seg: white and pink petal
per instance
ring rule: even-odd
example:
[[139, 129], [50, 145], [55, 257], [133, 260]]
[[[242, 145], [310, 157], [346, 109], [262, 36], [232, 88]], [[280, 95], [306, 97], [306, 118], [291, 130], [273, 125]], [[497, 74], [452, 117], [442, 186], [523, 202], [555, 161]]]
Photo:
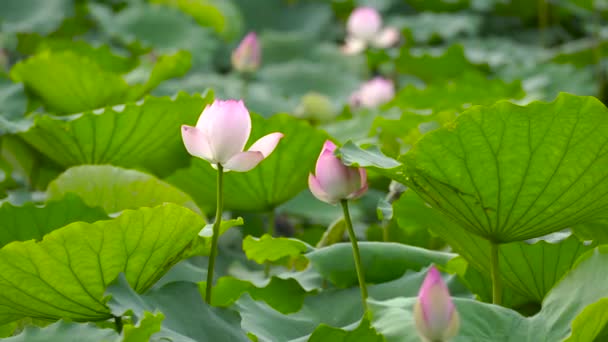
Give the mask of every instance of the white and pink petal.
[[283, 133], [275, 132], [264, 136], [256, 141], [248, 150], [251, 151], [257, 151], [262, 153], [265, 159], [274, 151], [280, 140], [284, 137]]
[[264, 155], [258, 151], [246, 151], [244, 152], [240, 152], [236, 154], [226, 162], [222, 164], [226, 171], [247, 172], [254, 168], [264, 159]]
[[189, 154], [193, 156], [201, 158], [211, 162], [213, 162], [213, 154], [210, 148], [209, 142], [207, 137], [204, 132], [192, 126], [182, 125], [181, 131], [184, 144]]

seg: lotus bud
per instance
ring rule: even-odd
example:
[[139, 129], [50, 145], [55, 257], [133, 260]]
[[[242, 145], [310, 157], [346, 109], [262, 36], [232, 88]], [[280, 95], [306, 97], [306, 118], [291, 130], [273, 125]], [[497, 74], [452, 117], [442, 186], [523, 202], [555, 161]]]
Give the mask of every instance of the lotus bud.
[[351, 95], [350, 102], [351, 106], [369, 108], [375, 108], [393, 99], [395, 95], [395, 88], [393, 83], [391, 80], [380, 77], [377, 77], [365, 83], [355, 92]]
[[238, 47], [233, 51], [231, 60], [233, 66], [237, 71], [245, 73], [255, 72], [259, 67], [261, 63], [261, 48], [257, 36], [254, 32], [249, 32], [240, 43]]
[[296, 109], [294, 114], [299, 117], [321, 122], [333, 119], [337, 113], [330, 99], [325, 95], [315, 92], [309, 92], [302, 97], [299, 105]]
[[243, 151], [251, 132], [251, 120], [249, 112], [242, 101], [230, 100], [225, 101], [216, 100], [211, 104], [206, 106], [198, 120], [196, 126], [182, 125], [182, 137], [187, 151], [192, 155], [203, 159], [211, 163], [215, 168], [219, 164], [227, 171], [245, 172], [251, 170], [272, 153], [284, 134], [277, 132], [266, 135], [258, 140], [246, 151]]
[[346, 166], [334, 153], [336, 146], [333, 142], [327, 140], [324, 145], [316, 163], [315, 174], [309, 174], [308, 182], [310, 190], [315, 197], [324, 202], [331, 204], [335, 204], [346, 199], [355, 199], [361, 197], [368, 189], [366, 169]]
[[420, 336], [426, 341], [431, 342], [446, 342], [458, 334], [459, 326], [459, 316], [453, 303], [448, 289], [443, 281], [439, 272], [433, 265], [429, 271], [420, 289], [417, 302], [414, 307], [414, 315], [416, 327]]

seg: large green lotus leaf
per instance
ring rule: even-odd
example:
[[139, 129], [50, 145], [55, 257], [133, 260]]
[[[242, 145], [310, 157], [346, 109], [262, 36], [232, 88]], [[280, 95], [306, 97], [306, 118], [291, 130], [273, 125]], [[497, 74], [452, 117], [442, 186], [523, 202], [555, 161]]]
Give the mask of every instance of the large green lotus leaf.
[[58, 176], [64, 170], [54, 163], [17, 136], [13, 135], [4, 135], [0, 141], [0, 164], [5, 163], [5, 171], [14, 182], [12, 186], [13, 190], [20, 185], [25, 191], [38, 190], [45, 190], [49, 182]]
[[597, 94], [597, 82], [594, 81], [595, 66], [589, 66], [578, 68], [570, 64], [560, 64], [545, 62], [541, 64], [508, 65], [500, 69], [499, 76], [506, 81], [513, 80], [521, 80], [522, 86], [526, 93], [526, 98], [550, 101], [557, 97], [560, 92], [567, 92], [576, 95], [586, 96]]
[[273, 237], [265, 233], [261, 238], [256, 238], [248, 235], [243, 241], [243, 249], [248, 259], [253, 260], [260, 264], [267, 262], [277, 261], [283, 258], [292, 257], [296, 257], [311, 249], [307, 244], [297, 239], [280, 237]]
[[[517, 341], [526, 342], [549, 341], [561, 341], [572, 333], [571, 341], [593, 341], [606, 322], [605, 309], [593, 317], [588, 313], [599, 309], [596, 303], [608, 297], [608, 282], [604, 274], [608, 260], [608, 249], [593, 250], [581, 257], [577, 266], [564, 277], [545, 299], [541, 311], [533, 317], [526, 318], [508, 309], [467, 299], [454, 299], [460, 318], [461, 325], [459, 333], [453, 340], [454, 342], [477, 341]], [[383, 334], [388, 342], [419, 341], [414, 325], [412, 309], [416, 300], [415, 298], [396, 298], [385, 301], [370, 301], [374, 327]], [[588, 319], [583, 325], [579, 316]], [[576, 339], [582, 335], [586, 339]]]
[[210, 92], [205, 95], [188, 95], [180, 92], [176, 98], [162, 97], [148, 97], [142, 102], [127, 104], [65, 117], [41, 115], [35, 118], [34, 125], [19, 136], [42, 153], [63, 167], [85, 164], [111, 164], [126, 167], [144, 168], [162, 176], [169, 174], [179, 167], [187, 165], [189, 159], [181, 138], [180, 131], [181, 124], [188, 122], [195, 122], [205, 105], [212, 101], [213, 96]]
[[608, 307], [608, 298], [603, 298], [597, 302], [586, 307], [575, 319], [572, 324], [572, 331], [570, 336], [563, 341], [566, 342], [604, 341], [608, 336], [606, 329], [608, 326], [608, 310], [605, 309]]
[[154, 88], [165, 79], [182, 75], [190, 68], [190, 55], [185, 52], [178, 52], [172, 55], [161, 56], [153, 67], [149, 68], [143, 67], [136, 71], [147, 78], [135, 78], [142, 83], [130, 86], [120, 73], [107, 69], [107, 53], [94, 54], [89, 51], [85, 53], [77, 47], [75, 52], [68, 49], [55, 51], [51, 50], [43, 50], [37, 54], [14, 65], [10, 73], [11, 78], [17, 82], [21, 82], [42, 100], [47, 109], [60, 114], [75, 113], [123, 103], [132, 100], [138, 99]]
[[[316, 295], [309, 295], [305, 298], [303, 306], [300, 311], [286, 315], [282, 314], [263, 302], [253, 300], [247, 293], [237, 301], [236, 305], [242, 317], [242, 328], [256, 335], [260, 340], [269, 341], [307, 341], [315, 330], [321, 324], [353, 330], [358, 326], [363, 314], [359, 287], [353, 287], [346, 289], [327, 289]], [[408, 272], [400, 278], [389, 282], [368, 286], [369, 297], [378, 300], [386, 300], [400, 296], [415, 297], [424, 278], [425, 273], [421, 272], [416, 273]], [[452, 286], [454, 278], [445, 278], [448, 285], [452, 290], [454, 295], [458, 293]]]
[[[482, 302], [492, 303], [493, 299], [493, 287], [490, 271], [481, 271], [474, 267], [462, 257], [457, 257], [450, 260], [444, 269], [448, 272], [459, 276], [459, 281]], [[515, 310], [524, 315], [530, 316], [538, 312], [540, 309], [541, 302], [527, 296], [521, 295], [510, 286], [502, 286], [502, 297], [501, 306]]]
[[59, 199], [70, 193], [80, 196], [87, 205], [93, 207], [101, 207], [108, 213], [115, 213], [127, 209], [135, 209], [141, 207], [152, 207], [168, 202], [175, 203], [189, 208], [198, 212], [198, 210], [192, 199], [186, 194], [178, 189], [148, 174], [139, 171], [125, 169], [109, 165], [84, 165], [68, 169], [50, 184], [47, 190], [48, 199]]
[[158, 4], [153, 4], [137, 1], [116, 14], [110, 8], [100, 4], [89, 4], [89, 9], [93, 19], [97, 21], [102, 31], [108, 36], [107, 40], [115, 39], [124, 44], [132, 46], [139, 46], [145, 49], [152, 48], [155, 52], [166, 53], [172, 53], [177, 49], [189, 51], [193, 57], [193, 64], [208, 66], [217, 44], [210, 29], [204, 28], [197, 24], [192, 17], [178, 9]]
[[193, 17], [200, 26], [210, 27], [225, 39], [230, 40], [236, 39], [243, 30], [243, 19], [239, 10], [231, 0], [153, 0], [150, 2], [163, 4], [177, 8]]
[[[252, 170], [246, 173], [230, 172], [224, 174], [224, 204], [226, 209], [249, 211], [268, 211], [293, 197], [306, 188], [308, 173], [313, 169], [326, 135], [302, 121], [285, 114], [276, 115], [268, 119], [252, 114], [252, 131], [249, 144], [264, 135], [273, 132], [282, 132], [284, 136], [273, 153]], [[190, 168], [179, 170], [166, 179], [170, 182], [191, 195], [202, 208], [214, 208], [216, 191], [216, 170], [206, 161], [199, 159], [193, 159]], [[184, 122], [194, 124], [195, 120], [191, 122]]]
[[327, 31], [332, 22], [332, 11], [330, 3], [318, 2], [304, 2], [286, 3], [281, 0], [233, 0], [234, 3], [239, 6], [245, 20], [246, 27], [253, 31], [260, 32], [267, 31], [290, 32], [298, 32], [313, 36], [319, 37]]
[[282, 113], [289, 112], [297, 106], [297, 98], [282, 98], [280, 102], [276, 100], [276, 95], [273, 88], [266, 83], [245, 80], [236, 73], [231, 73], [223, 75], [209, 72], [191, 72], [185, 77], [180, 79], [164, 82], [152, 93], [156, 95], [172, 95], [181, 91], [191, 92], [199, 92], [205, 89], [212, 89], [216, 98], [227, 99], [243, 99], [247, 106], [250, 112], [261, 113], [265, 117], [269, 117], [276, 113]]
[[114, 329], [106, 328], [100, 328], [90, 323], [86, 324], [80, 323], [68, 322], [62, 320], [42, 328], [41, 327], [31, 326], [26, 327], [24, 331], [18, 335], [4, 339], [2, 341], [13, 342], [46, 342], [50, 341], [73, 342], [80, 342], [84, 341], [97, 342], [116, 342], [120, 341], [119, 336]]
[[261, 69], [257, 74], [257, 79], [267, 84], [275, 92], [275, 96], [284, 97], [289, 97], [293, 96], [300, 97], [310, 92], [316, 92], [330, 97], [343, 103], [347, 101], [352, 92], [356, 90], [361, 81], [355, 73], [345, 70], [347, 66], [336, 67], [333, 62], [324, 63], [296, 60], [294, 61], [267, 66]]
[[152, 289], [142, 296], [137, 288], [133, 289], [125, 277], [121, 275], [117, 282], [108, 287], [106, 294], [112, 297], [108, 304], [114, 315], [121, 316], [131, 313], [137, 321], [143, 319], [146, 312], [160, 311], [165, 317], [161, 324], [161, 330], [152, 336], [150, 341], [178, 341], [183, 342], [210, 341], [250, 341], [240, 326], [240, 318], [238, 313], [228, 309], [215, 308], [206, 304], [201, 296], [197, 284], [186, 282], [175, 282], [167, 284], [159, 289]]
[[407, 46], [401, 48], [399, 57], [395, 61], [397, 70], [401, 73], [413, 75], [427, 82], [433, 82], [439, 80], [452, 79], [460, 76], [465, 73], [477, 72], [478, 68], [467, 59], [462, 45], [451, 45], [448, 49], [436, 51], [434, 50], [429, 51], [425, 50], [414, 50]]
[[519, 81], [508, 82], [498, 79], [489, 79], [484, 75], [478, 72], [467, 72], [454, 79], [435, 82], [423, 88], [419, 88], [413, 85], [409, 85], [399, 90], [392, 104], [405, 111], [415, 109], [426, 109], [435, 112], [447, 110], [455, 111], [459, 112], [469, 107], [473, 104], [480, 105], [487, 105], [492, 104], [499, 100], [520, 99], [525, 95]]
[[28, 0], [24, 1], [18, 0], [3, 0], [0, 9], [0, 31], [5, 33], [29, 32], [34, 31], [42, 34], [46, 34], [56, 29], [64, 18], [72, 14], [74, 5], [72, 1], [68, 0], [50, 0], [42, 2], [35, 0]]
[[122, 271], [137, 292], [143, 292], [152, 286], [179, 258], [204, 225], [202, 218], [190, 210], [173, 204], [167, 204], [153, 208], [144, 208], [134, 211], [126, 211], [116, 219], [92, 223], [76, 222], [47, 234], [42, 241], [13, 242], [0, 249], [0, 322], [8, 322], [24, 317], [29, 317], [50, 320], [64, 318], [80, 321], [95, 321], [108, 319], [112, 316], [104, 298], [104, 290]]
[[473, 36], [477, 35], [481, 27], [482, 21], [481, 15], [470, 13], [439, 13], [425, 12], [410, 16], [401, 16], [388, 21], [387, 25], [398, 27], [409, 31], [415, 42], [420, 43], [426, 43], [438, 41], [448, 41], [463, 36]]
[[9, 203], [3, 203], [0, 207], [0, 247], [1, 247], [13, 241], [40, 240], [47, 234], [74, 221], [93, 222], [107, 218], [106, 212], [99, 208], [92, 208], [88, 206], [78, 197], [74, 195], [69, 195], [58, 201], [52, 201], [43, 206], [37, 206], [32, 203], [28, 203], [21, 206], [15, 206]]
[[[577, 257], [591, 248], [585, 245], [573, 236], [564, 239], [521, 242], [516, 242], [500, 245], [499, 250], [499, 264], [502, 281], [518, 295], [523, 296], [529, 301], [540, 303], [545, 296], [562, 276], [570, 270]], [[491, 270], [490, 259], [490, 242], [468, 231], [446, 217], [435, 209], [428, 207], [413, 191], [407, 190], [394, 205], [394, 216], [400, 226], [415, 224], [430, 230], [448, 243], [454, 250], [465, 258], [471, 265], [484, 274], [489, 275]], [[512, 298], [505, 298], [506, 302]]]
[[398, 155], [407, 150], [425, 134], [444, 125], [449, 122], [453, 121], [456, 117], [455, 113], [451, 111], [438, 111], [430, 113], [424, 112], [404, 111], [399, 118], [390, 118], [383, 116], [377, 116], [374, 120], [371, 131], [378, 135], [378, 139], [382, 145], [383, 150], [390, 151], [392, 155]]
[[160, 331], [162, 322], [166, 317], [160, 312], [156, 312], [153, 314], [147, 311], [145, 311], [143, 315], [137, 324], [125, 324], [123, 328], [123, 338], [122, 342], [148, 342], [152, 336], [156, 333]]
[[463, 226], [467, 230], [489, 240], [500, 243], [523, 240], [548, 234], [571, 226], [598, 218], [608, 205], [608, 183], [604, 182], [608, 171], [608, 111], [596, 98], [562, 94], [552, 103], [535, 102], [523, 107], [503, 101], [488, 107], [474, 107], [464, 113], [451, 125], [425, 135], [403, 159], [409, 179], [407, 183], [429, 203]]
[[608, 218], [604, 218], [591, 222], [589, 222], [572, 227], [573, 232], [578, 236], [582, 238], [587, 240], [591, 240], [599, 244], [608, 244]]
[[[362, 265], [367, 283], [382, 283], [399, 278], [408, 270], [419, 270], [431, 264], [445, 265], [455, 254], [429, 250], [395, 243], [373, 242], [359, 242]], [[352, 247], [350, 243], [340, 243], [314, 250], [305, 255], [311, 262], [315, 270], [339, 287], [348, 287], [358, 284], [357, 275], [352, 255]]]
[[108, 45], [100, 44], [92, 44], [84, 40], [77, 40], [50, 36], [44, 37], [37, 34], [19, 36], [22, 45], [27, 45], [27, 48], [23, 47], [19, 49], [21, 53], [36, 54], [44, 51], [57, 52], [67, 51], [94, 61], [104, 70], [120, 74], [127, 73], [132, 70], [137, 66], [138, 60], [113, 49]]
[[22, 84], [13, 83], [10, 79], [0, 74], [0, 134], [6, 133], [4, 132], [8, 130], [5, 126], [5, 121], [12, 121], [14, 122], [22, 119], [27, 109], [27, 97]]
[[[231, 305], [245, 293], [249, 293], [253, 299], [264, 301], [276, 310], [285, 314], [293, 312], [299, 311], [308, 292], [293, 278], [284, 279], [277, 277], [270, 278], [261, 283], [256, 283], [227, 276], [218, 279], [213, 289], [212, 305], [217, 306], [226, 307]], [[200, 282], [199, 286], [202, 290], [207, 282]]]
[[144, 57], [144, 62], [136, 69], [125, 77], [131, 85], [128, 96], [129, 99], [138, 99], [150, 92], [167, 79], [179, 77], [185, 75], [192, 65], [192, 56], [188, 51], [180, 50], [172, 54], [160, 55], [152, 61], [146, 61]]
[[124, 337], [122, 342], [146, 342], [150, 341], [152, 335], [160, 331], [162, 322], [165, 316], [161, 313], [157, 312], [153, 314], [149, 312], [145, 311], [142, 318], [135, 324], [128, 324], [124, 325], [123, 329], [123, 333]]
[[486, 64], [494, 69], [502, 67], [506, 65], [516, 65], [520, 67], [524, 67], [528, 64], [538, 67], [543, 66], [541, 64], [551, 57], [551, 52], [535, 43], [527, 43], [513, 40], [509, 37], [501, 36], [491, 36], [489, 37], [477, 37], [459, 40], [459, 42], [464, 48], [464, 53], [467, 59], [473, 63], [478, 64]]
[[45, 51], [18, 63], [11, 70], [11, 78], [18, 82], [22, 82], [43, 100], [49, 109], [61, 113], [74, 113], [82, 111], [120, 103], [124, 101], [128, 90], [128, 84], [117, 74], [105, 71], [92, 60], [77, 55], [68, 51], [53, 53]]
[[338, 342], [359, 341], [380, 342], [384, 342], [384, 337], [376, 332], [374, 328], [370, 326], [369, 321], [362, 321], [354, 330], [347, 331], [324, 324], [319, 325], [310, 337], [309, 342], [335, 341]]

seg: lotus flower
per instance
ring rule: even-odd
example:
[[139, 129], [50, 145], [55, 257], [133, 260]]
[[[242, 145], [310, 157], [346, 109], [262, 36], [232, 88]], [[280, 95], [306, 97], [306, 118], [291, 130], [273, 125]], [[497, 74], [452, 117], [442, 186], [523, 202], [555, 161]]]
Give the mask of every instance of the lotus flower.
[[395, 88], [393, 83], [391, 80], [380, 77], [377, 77], [365, 83], [356, 91], [351, 95], [350, 104], [355, 107], [375, 108], [393, 99], [395, 95]]
[[416, 327], [421, 337], [427, 341], [434, 342], [439, 341], [444, 342], [448, 341], [458, 333], [459, 327], [459, 316], [451, 299], [449, 291], [442, 279], [438, 270], [432, 265], [420, 289], [417, 302], [414, 308], [414, 315]]
[[212, 104], [205, 107], [195, 127], [182, 125], [182, 137], [187, 151], [192, 155], [208, 161], [215, 167], [219, 164], [227, 171], [231, 170], [239, 172], [245, 172], [251, 170], [272, 153], [284, 134], [278, 132], [271, 133], [257, 140], [247, 151], [243, 151], [251, 132], [251, 119], [247, 109], [242, 101], [232, 100], [215, 100]]
[[344, 199], [355, 199], [361, 197], [368, 189], [366, 170], [362, 168], [345, 166], [340, 159], [333, 154], [337, 146], [332, 142], [328, 140], [325, 143], [316, 164], [315, 174], [310, 174], [308, 179], [309, 187], [313, 195], [320, 200], [330, 204], [335, 204]]
[[257, 35], [253, 32], [249, 32], [240, 43], [238, 47], [233, 51], [231, 59], [234, 69], [240, 72], [253, 72], [257, 70], [261, 63], [261, 50]]
[[382, 19], [378, 11], [370, 7], [357, 7], [350, 15], [347, 22], [347, 32], [346, 43], [342, 49], [345, 54], [357, 54], [364, 50], [369, 45], [379, 48], [385, 48], [395, 44], [399, 41], [400, 35], [398, 30], [392, 27], [382, 28]]

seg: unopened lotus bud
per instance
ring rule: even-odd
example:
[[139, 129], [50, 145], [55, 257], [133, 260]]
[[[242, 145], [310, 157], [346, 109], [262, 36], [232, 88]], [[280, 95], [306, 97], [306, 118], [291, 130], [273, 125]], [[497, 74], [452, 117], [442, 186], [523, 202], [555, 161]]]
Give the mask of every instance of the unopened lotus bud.
[[237, 48], [233, 51], [231, 60], [234, 68], [238, 71], [247, 73], [256, 71], [259, 67], [261, 63], [261, 48], [257, 36], [254, 32], [251, 32], [246, 35]]
[[302, 97], [299, 105], [295, 112], [296, 116], [303, 118], [321, 122], [327, 121], [333, 119], [337, 113], [329, 97], [316, 92], [309, 92]]
[[439, 272], [433, 265], [429, 271], [420, 289], [417, 302], [414, 307], [414, 315], [416, 327], [420, 335], [425, 341], [432, 342], [447, 342], [458, 334], [459, 326], [459, 315], [453, 303], [448, 289], [443, 281]]

